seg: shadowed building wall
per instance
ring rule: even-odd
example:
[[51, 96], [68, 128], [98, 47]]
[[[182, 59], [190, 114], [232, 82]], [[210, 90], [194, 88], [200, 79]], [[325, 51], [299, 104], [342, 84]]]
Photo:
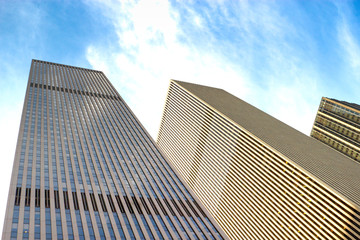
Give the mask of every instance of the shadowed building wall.
[[2, 239], [222, 239], [226, 237], [208, 213], [201, 205], [190, 189], [184, 185], [182, 181], [163, 156], [152, 139], [102, 72], [98, 71], [41, 61], [32, 60], [20, 127], [8, 199]]
[[232, 239], [360, 239], [360, 164], [346, 157], [314, 139], [305, 135], [223, 90], [209, 87], [172, 80], [169, 88], [157, 141], [160, 147], [226, 233]]

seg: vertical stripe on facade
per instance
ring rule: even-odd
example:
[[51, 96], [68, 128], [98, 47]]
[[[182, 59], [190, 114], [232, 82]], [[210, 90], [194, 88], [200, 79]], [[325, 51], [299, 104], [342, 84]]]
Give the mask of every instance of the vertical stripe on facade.
[[41, 61], [33, 60], [30, 71], [13, 170], [3, 233], [3, 239], [63, 239], [104, 239], [222, 239], [226, 237], [209, 215], [203, 215], [204, 209], [167, 162], [151, 138], [102, 72]]

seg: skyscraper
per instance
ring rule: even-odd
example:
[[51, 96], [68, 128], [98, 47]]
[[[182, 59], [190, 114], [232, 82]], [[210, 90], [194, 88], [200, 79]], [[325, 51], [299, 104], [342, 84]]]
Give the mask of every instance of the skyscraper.
[[360, 164], [346, 157], [314, 139], [305, 135], [223, 90], [171, 80], [157, 141], [160, 147], [226, 233], [232, 239], [360, 239]]
[[360, 106], [356, 104], [323, 97], [321, 100], [320, 105], [315, 120], [310, 136], [322, 142], [355, 160], [360, 162]]
[[20, 127], [13, 169], [2, 239], [160, 239], [222, 239], [222, 235], [226, 238], [217, 225], [190, 190], [185, 185], [165, 159], [152, 139], [102, 72], [81, 68], [41, 61], [32, 60]]

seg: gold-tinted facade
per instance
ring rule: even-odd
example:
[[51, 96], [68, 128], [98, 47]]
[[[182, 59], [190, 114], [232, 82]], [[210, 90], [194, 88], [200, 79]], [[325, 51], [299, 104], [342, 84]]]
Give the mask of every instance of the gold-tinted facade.
[[360, 239], [360, 233], [360, 189], [359, 185], [360, 175], [360, 165], [313, 139], [303, 134], [239, 99], [222, 90], [178, 81], [171, 80], [157, 140], [160, 147], [226, 233], [230, 239]]
[[320, 104], [311, 133], [312, 137], [322, 142], [355, 160], [360, 162], [360, 107], [359, 105], [336, 100], [323, 97]]

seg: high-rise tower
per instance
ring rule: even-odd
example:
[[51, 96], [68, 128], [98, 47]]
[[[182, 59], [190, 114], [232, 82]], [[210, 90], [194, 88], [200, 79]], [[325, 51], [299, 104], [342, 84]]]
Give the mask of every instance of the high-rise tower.
[[323, 97], [321, 100], [319, 108], [315, 120], [311, 133], [312, 137], [324, 143], [351, 158], [359, 162], [360, 162], [360, 106], [356, 104]]
[[154, 142], [103, 73], [98, 71], [41, 61], [33, 60], [30, 71], [20, 127], [3, 230], [3, 239], [160, 239], [221, 239], [226, 237], [206, 211], [164, 158]]
[[360, 164], [346, 157], [314, 139], [305, 135], [223, 90], [171, 80], [157, 141], [160, 147], [226, 233], [232, 239], [360, 239]]

